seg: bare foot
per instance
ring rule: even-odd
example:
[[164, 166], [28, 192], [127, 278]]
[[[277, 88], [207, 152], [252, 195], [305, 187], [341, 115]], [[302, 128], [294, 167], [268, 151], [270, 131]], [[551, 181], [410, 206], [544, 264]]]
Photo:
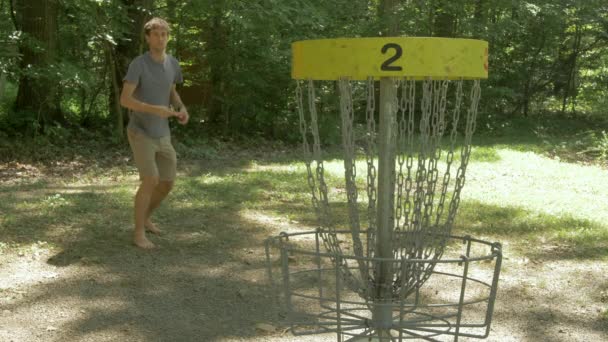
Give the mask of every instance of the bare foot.
[[133, 242], [135, 245], [141, 248], [146, 249], [152, 249], [156, 247], [153, 243], [146, 238], [145, 235], [141, 235], [143, 236], [135, 236]]
[[161, 230], [158, 229], [155, 224], [150, 221], [150, 219], [148, 219], [147, 221], [146, 219], [145, 226], [146, 230], [154, 234], [160, 235], [161, 234]]

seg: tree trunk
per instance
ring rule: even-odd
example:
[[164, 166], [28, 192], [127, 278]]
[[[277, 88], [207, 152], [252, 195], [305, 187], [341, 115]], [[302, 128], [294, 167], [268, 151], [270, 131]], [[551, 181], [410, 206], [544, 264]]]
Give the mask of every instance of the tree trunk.
[[398, 35], [400, 30], [399, 23], [399, 19], [395, 12], [396, 12], [396, 7], [399, 1], [397, 0], [380, 0], [378, 8], [382, 31], [381, 29], [381, 36], [393, 36]]
[[485, 0], [477, 0], [475, 4], [474, 18], [477, 22], [481, 22], [484, 20], [485, 16], [484, 17]]
[[124, 134], [123, 110], [120, 104], [120, 96], [121, 88], [118, 81], [117, 77], [116, 62], [112, 50], [111, 44], [108, 42], [105, 43], [106, 57], [107, 62], [110, 66], [111, 82], [111, 92], [110, 96], [113, 96], [116, 115], [116, 120], [115, 135], [118, 141], [123, 140]]
[[116, 87], [114, 81], [121, 87], [123, 79], [133, 58], [142, 53], [145, 48], [145, 42], [143, 38], [143, 27], [145, 23], [150, 17], [150, 11], [152, 8], [153, 0], [119, 0], [127, 9], [130, 24], [127, 30], [128, 34], [117, 42], [111, 55], [114, 65], [109, 68], [109, 71], [114, 73], [110, 79], [108, 105], [109, 103], [108, 111], [115, 114], [117, 127], [115, 133], [122, 137], [123, 128], [127, 119], [115, 93]]
[[578, 58], [581, 52], [582, 31], [579, 24], [576, 25], [576, 30], [573, 44], [572, 51], [568, 59], [567, 67], [566, 71], [568, 72], [565, 86], [564, 87], [564, 92], [562, 104], [562, 109], [561, 111], [563, 115], [566, 110], [568, 104], [568, 100], [572, 97], [572, 111], [574, 114], [575, 108], [576, 84], [576, 74], [577, 64]]
[[227, 66], [225, 61], [230, 57], [228, 54], [228, 37], [227, 30], [222, 19], [224, 12], [224, 1], [218, 1], [213, 3], [211, 17], [206, 21], [207, 33], [204, 39], [208, 43], [210, 75], [211, 96], [208, 111], [209, 115], [208, 117], [211, 124], [221, 128], [226, 134], [229, 128], [229, 121], [226, 103], [226, 84], [228, 81], [226, 77]]
[[54, 67], [57, 57], [57, 35], [58, 27], [57, 23], [58, 7], [58, 0], [44, 0], [30, 1], [22, 0], [17, 2], [17, 11], [22, 29], [27, 38], [25, 42], [20, 47], [22, 57], [20, 66], [23, 73], [20, 80], [16, 102], [16, 111], [27, 111], [35, 113], [42, 128], [50, 123], [64, 121], [59, 104], [59, 81], [49, 69]]
[[524, 92], [522, 100], [519, 104], [523, 106], [523, 116], [528, 117], [530, 110], [530, 104], [533, 97], [539, 88], [539, 82], [534, 81], [537, 72], [539, 61], [539, 57], [544, 49], [547, 41], [547, 34], [544, 30], [536, 33], [540, 39], [535, 46], [535, 50], [529, 53], [529, 56], [525, 59], [529, 64], [525, 71], [524, 88]]
[[6, 74], [1, 71], [0, 72], [0, 99], [3, 99], [4, 94], [4, 90], [6, 81]]
[[475, 4], [474, 17], [475, 28], [474, 37], [483, 37], [486, 30], [487, 12], [486, 14], [487, 8], [485, 0], [477, 0]]
[[446, 5], [449, 3], [444, 0], [439, 0], [436, 5], [435, 9], [435, 13], [433, 29], [433, 36], [440, 37], [454, 37], [456, 29], [456, 17], [446, 9]]
[[171, 32], [172, 40], [175, 45], [175, 51], [171, 54], [179, 60], [181, 59], [181, 31], [182, 25], [183, 11], [180, 7], [181, 1], [175, 0], [167, 0], [167, 15], [169, 22], [176, 23], [175, 30]]
[[523, 116], [528, 118], [529, 114], [529, 107], [531, 99], [531, 94], [530, 88], [531, 78], [528, 78], [525, 87], [524, 91], [523, 106]]

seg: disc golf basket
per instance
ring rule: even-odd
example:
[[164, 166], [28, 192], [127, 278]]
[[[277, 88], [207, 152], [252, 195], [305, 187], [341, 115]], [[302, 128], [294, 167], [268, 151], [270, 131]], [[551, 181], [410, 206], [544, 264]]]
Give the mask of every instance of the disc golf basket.
[[[488, 76], [488, 49], [485, 41], [462, 39], [400, 37], [300, 41], [293, 44], [292, 76], [297, 82], [296, 97], [304, 155], [312, 202], [318, 221], [318, 230], [310, 232], [283, 233], [266, 241], [268, 272], [293, 333], [299, 335], [336, 332], [338, 341], [396, 341], [419, 339], [433, 341], [456, 340], [460, 337], [485, 338], [489, 334], [502, 256], [501, 245], [465, 236], [453, 236], [452, 231], [468, 166], [480, 95], [480, 80]], [[344, 171], [338, 175], [328, 170], [319, 131], [322, 118], [339, 113]]]

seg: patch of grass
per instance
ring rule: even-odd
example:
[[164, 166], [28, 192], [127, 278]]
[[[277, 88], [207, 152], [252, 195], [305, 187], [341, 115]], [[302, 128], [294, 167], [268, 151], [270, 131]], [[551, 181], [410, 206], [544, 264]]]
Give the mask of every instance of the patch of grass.
[[580, 219], [570, 216], [555, 216], [528, 210], [522, 207], [503, 207], [496, 205], [490, 205], [474, 201], [462, 203], [457, 218], [455, 230], [474, 235], [490, 236], [498, 240], [509, 239], [523, 255], [537, 255], [548, 251], [573, 257], [588, 258], [608, 258], [608, 226], [589, 219]]
[[528, 117], [493, 118], [501, 123], [491, 129], [482, 131], [474, 137], [474, 145], [479, 146], [492, 146], [499, 149], [508, 149], [523, 152], [531, 152], [571, 162], [582, 162], [606, 165], [606, 150], [607, 146], [606, 133], [608, 129], [608, 120], [604, 117], [574, 117], [564, 116], [558, 113], [546, 113]]
[[496, 162], [501, 159], [495, 147], [484, 146], [482, 147], [474, 147], [472, 150], [470, 160], [480, 162]]
[[[543, 139], [565, 131], [574, 134], [581, 129], [563, 128], [557, 124], [539, 129], [516, 122], [493, 136], [482, 134], [473, 149], [462, 200], [455, 227], [456, 233], [487, 237], [491, 240], [509, 242], [512, 247], [527, 255], [553, 254], [557, 257], [608, 258], [608, 227], [603, 223], [606, 213], [600, 209], [608, 196], [604, 188], [594, 185], [606, 183], [606, 174], [601, 169], [557, 162], [539, 155], [547, 152]], [[213, 153], [203, 149], [200, 156], [219, 159], [187, 160], [180, 167], [183, 173], [179, 178], [169, 200], [158, 210], [156, 217], [161, 224], [176, 225], [173, 229], [184, 232], [203, 229], [207, 238], [193, 244], [222, 243], [223, 239], [238, 244], [234, 229], [250, 230], [265, 224], [251, 221], [251, 215], [270, 220], [288, 219], [310, 227], [316, 226], [316, 215], [311, 203], [311, 192], [307, 179], [307, 171], [298, 152], [288, 151], [278, 155], [263, 150], [252, 152], [236, 149], [228, 158], [220, 159], [224, 152]], [[110, 245], [122, 245], [127, 241], [132, 224], [132, 201], [138, 183], [135, 169], [124, 152], [124, 146], [118, 151], [107, 153], [115, 156], [103, 162], [82, 159], [81, 164], [97, 166], [84, 168], [82, 173], [56, 173], [54, 178], [39, 177], [36, 181], [0, 184], [0, 233], [3, 237], [2, 251], [31, 246], [39, 240], [58, 246], [75, 246], [82, 250], [95, 249], [101, 240]], [[332, 215], [340, 228], [348, 226], [348, 212], [344, 182], [344, 167], [339, 151], [329, 149], [324, 165]], [[366, 226], [366, 162], [360, 157], [357, 164], [361, 225]], [[52, 162], [41, 173], [65, 167], [65, 155], [61, 154], [60, 162]], [[215, 144], [209, 148], [218, 151], [227, 146]], [[49, 151], [42, 154], [45, 158], [49, 157]]]

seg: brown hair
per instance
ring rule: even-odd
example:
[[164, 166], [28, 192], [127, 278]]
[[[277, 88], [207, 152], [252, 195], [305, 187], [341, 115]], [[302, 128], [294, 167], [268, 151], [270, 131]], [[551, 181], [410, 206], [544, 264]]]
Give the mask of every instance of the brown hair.
[[168, 22], [161, 18], [155, 17], [150, 20], [144, 25], [144, 29], [145, 35], [149, 35], [150, 31], [154, 30], [155, 29], [165, 29], [169, 34], [170, 32], [170, 28]]

